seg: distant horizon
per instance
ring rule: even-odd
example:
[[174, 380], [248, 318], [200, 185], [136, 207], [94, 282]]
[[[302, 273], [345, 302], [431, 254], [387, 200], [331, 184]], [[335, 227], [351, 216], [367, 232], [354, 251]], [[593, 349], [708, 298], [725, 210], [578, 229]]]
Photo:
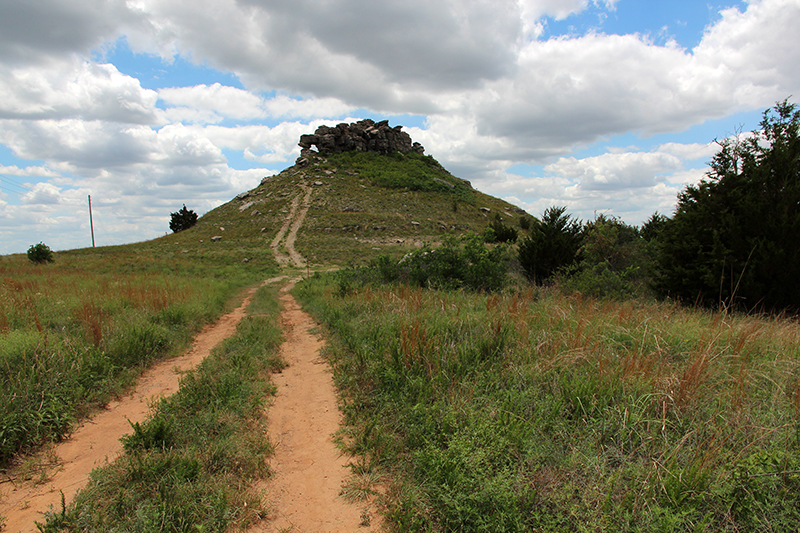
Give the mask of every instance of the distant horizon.
[[0, 226], [0, 254], [21, 253], [40, 241], [57, 251], [91, 247], [87, 197], [91, 194], [97, 247], [142, 242], [169, 233], [169, 215], [185, 204], [201, 216], [292, 164], [299, 155], [298, 137], [319, 127], [369, 118], [399, 126], [454, 175], [471, 182], [477, 190], [501, 198], [538, 217], [549, 206], [562, 205], [584, 222], [603, 212], [638, 226], [655, 212], [672, 215], [679, 191], [702, 178], [717, 147], [713, 140], [756, 129], [766, 108], [800, 93], [800, 55], [794, 33], [800, 22], [800, 3], [794, 0], [715, 1], [533, 0], [373, 3], [338, 0], [320, 5], [310, 0], [277, 2], [210, 0], [188, 7], [180, 0], [144, 0], [133, 5], [104, 0], [81, 3], [45, 0], [35, 3], [13, 2], [0, 5]]

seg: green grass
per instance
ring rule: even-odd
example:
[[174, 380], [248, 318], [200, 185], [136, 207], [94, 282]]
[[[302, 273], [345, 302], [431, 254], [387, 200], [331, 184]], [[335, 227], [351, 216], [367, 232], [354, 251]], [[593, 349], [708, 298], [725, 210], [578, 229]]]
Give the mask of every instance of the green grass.
[[131, 385], [143, 369], [155, 360], [180, 353], [199, 329], [230, 309], [240, 289], [275, 272], [272, 260], [241, 264], [232, 248], [219, 247], [209, 258], [200, 253], [183, 253], [185, 235], [179, 234], [166, 239], [129, 246], [79, 250], [57, 253], [53, 264], [38, 265], [29, 262], [22, 256], [10, 256], [0, 259], [0, 449], [0, 466], [4, 467], [21, 454], [35, 451], [39, 445], [64, 438], [82, 417]]
[[330, 333], [329, 354], [343, 398], [350, 451], [364, 455], [359, 476], [389, 477], [384, 496], [385, 513], [397, 531], [774, 531], [794, 529], [800, 518], [800, 326], [790, 321], [685, 310], [673, 305], [634, 301], [616, 302], [564, 296], [554, 291], [529, 289], [491, 296], [457, 291], [436, 291], [396, 287], [367, 287], [343, 293], [337, 289], [337, 278], [316, 277], [296, 287], [296, 295]]
[[235, 335], [231, 337], [198, 367], [183, 378], [179, 392], [157, 404], [150, 419], [144, 424], [135, 424], [132, 433], [123, 439], [126, 454], [112, 464], [94, 471], [89, 482], [71, 505], [51, 514], [40, 529], [45, 532], [163, 531], [168, 532], [226, 531], [236, 528], [242, 529], [263, 517], [267, 512], [252, 482], [269, 476], [266, 459], [273, 449], [266, 436], [266, 420], [263, 415], [265, 400], [275, 392], [268, 375], [284, 365], [277, 354], [281, 336], [279, 327], [276, 289], [262, 288], [257, 293]]
[[[372, 153], [345, 153], [325, 156], [310, 156], [310, 163], [303, 167], [293, 166], [265, 180], [245, 197], [234, 199], [203, 216], [196, 226], [171, 238], [190, 254], [215, 252], [215, 245], [237, 242], [245, 243], [252, 252], [242, 251], [238, 256], [240, 260], [250, 254], [269, 253], [269, 245], [287, 217], [293, 200], [304, 195], [303, 186], [313, 187], [310, 207], [296, 244], [297, 250], [315, 266], [364, 264], [380, 253], [398, 257], [426, 243], [438, 243], [443, 237], [468, 232], [481, 233], [496, 214], [500, 214], [510, 224], [518, 224], [521, 213], [511, 204], [476, 191], [465, 182], [449, 174], [430, 157], [416, 155], [384, 156]], [[209, 245], [210, 237], [220, 235], [223, 241]]]

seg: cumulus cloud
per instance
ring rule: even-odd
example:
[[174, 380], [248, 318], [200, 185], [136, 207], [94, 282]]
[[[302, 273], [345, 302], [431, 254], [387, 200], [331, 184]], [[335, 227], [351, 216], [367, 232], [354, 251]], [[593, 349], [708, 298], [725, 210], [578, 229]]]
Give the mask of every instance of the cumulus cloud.
[[190, 87], [183, 87], [167, 88], [159, 90], [159, 98], [169, 106], [181, 106], [196, 111], [219, 117], [215, 122], [223, 117], [242, 120], [251, 120], [264, 118], [263, 99], [248, 91], [215, 83], [211, 85], [201, 85]]
[[632, 152], [608, 153], [597, 156], [580, 159], [573, 157], [561, 158], [555, 163], [545, 166], [545, 171], [579, 181], [581, 189], [587, 190], [622, 189], [635, 189], [653, 186], [657, 183], [665, 181], [665, 174], [677, 171], [683, 167], [683, 160], [677, 156], [663, 151], [654, 152]]
[[352, 106], [332, 97], [312, 98], [295, 98], [282, 94], [269, 98], [264, 98], [247, 90], [216, 84], [166, 88], [159, 90], [159, 97], [167, 107], [164, 112], [169, 117], [177, 121], [201, 123], [216, 123], [226, 119], [249, 121], [267, 118], [278, 119], [329, 117], [340, 116], [354, 110]]
[[121, 74], [112, 64], [100, 64], [74, 58], [41, 66], [10, 67], [0, 64], [0, 118], [25, 119], [32, 120], [78, 118], [85, 120], [97, 120], [145, 124], [153, 124], [158, 119], [154, 107], [158, 95], [153, 91], [143, 89], [137, 79]]
[[30, 192], [23, 195], [21, 199], [24, 204], [58, 204], [60, 201], [60, 189], [49, 183], [37, 183]]
[[76, 53], [86, 54], [119, 32], [121, 27], [138, 25], [138, 15], [128, 10], [128, 3], [111, 0], [82, 0], [78, 2], [62, 0], [38, 0], [34, 2], [8, 1], [0, 3], [0, 60], [8, 64], [31, 63], [46, 64], [56, 57], [61, 57]]
[[51, 169], [41, 166], [29, 166], [21, 168], [15, 165], [6, 166], [4, 165], [0, 165], [0, 175], [27, 176], [52, 177], [56, 177], [61, 175]]
[[[539, 214], [548, 205], [566, 205], [585, 218], [608, 207], [624, 218], [670, 211], [680, 188], [701, 178], [715, 145], [667, 143], [650, 150], [620, 149], [591, 157], [575, 156], [582, 148], [622, 133], [646, 136], [679, 131], [734, 112], [761, 109], [800, 90], [800, 53], [793, 33], [800, 24], [800, 7], [795, 0], [751, 0], [742, 8], [724, 9], [693, 50], [670, 42], [661, 46], [640, 35], [608, 35], [601, 32], [542, 39], [548, 17], [559, 21], [594, 7], [607, 13], [617, 8], [617, 0], [464, 0], [387, 2], [288, 0], [139, 0], [135, 2], [43, 0], [0, 3], [0, 142], [15, 159], [31, 161], [31, 165], [5, 163], [5, 174], [25, 177], [30, 189], [19, 197], [24, 209], [5, 196], [0, 226], [13, 229], [13, 221], [42, 229], [84, 225], [81, 210], [87, 194], [96, 195], [99, 213], [114, 211], [111, 234], [119, 237], [131, 226], [154, 234], [168, 213], [190, 198], [201, 212], [250, 187], [298, 154], [297, 139], [323, 123], [355, 120], [371, 114], [425, 114], [424, 127], [405, 129], [455, 174], [470, 180], [482, 190], [511, 199]], [[160, 55], [167, 64], [177, 56], [239, 77], [244, 89], [215, 83], [151, 90], [98, 57], [123, 35], [134, 51]], [[264, 168], [236, 170], [228, 159], [232, 155]], [[520, 162], [539, 169], [527, 176], [508, 171]], [[0, 238], [7, 243], [11, 229]]]

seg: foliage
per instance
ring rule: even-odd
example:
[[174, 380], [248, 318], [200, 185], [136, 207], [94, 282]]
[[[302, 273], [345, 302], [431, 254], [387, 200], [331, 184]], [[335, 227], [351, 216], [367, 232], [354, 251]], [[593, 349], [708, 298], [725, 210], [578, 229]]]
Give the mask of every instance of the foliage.
[[[467, 235], [460, 238], [447, 237], [439, 248], [434, 249], [427, 247], [406, 255], [397, 263], [384, 254], [372, 261], [366, 272], [343, 273], [343, 282], [348, 283], [351, 278], [360, 278], [364, 281], [372, 279], [385, 283], [398, 281], [422, 287], [436, 287], [453, 289], [462, 288], [476, 290], [497, 291], [506, 285], [510, 253], [504, 245], [486, 246], [478, 235]], [[345, 295], [350, 290], [344, 290]], [[370, 277], [370, 273], [377, 274]]]
[[518, 233], [516, 229], [507, 225], [503, 222], [501, 217], [498, 214], [495, 219], [489, 225], [484, 233], [484, 241], [489, 242], [512, 243], [516, 241], [518, 237]]
[[577, 291], [589, 296], [621, 299], [643, 294], [647, 284], [647, 274], [650, 270], [650, 259], [647, 252], [647, 243], [636, 228], [628, 225], [616, 217], [601, 214], [593, 221], [587, 223], [583, 230], [583, 243], [579, 251], [580, 262], [562, 270], [558, 277], [561, 288], [567, 291]]
[[660, 234], [659, 272], [655, 287], [661, 295], [674, 297], [689, 302], [701, 301], [708, 305], [748, 309], [800, 309], [800, 250], [797, 238], [800, 233], [800, 111], [787, 100], [764, 112], [761, 128], [750, 136], [729, 138], [719, 142], [720, 150], [713, 158], [706, 178], [697, 185], [690, 185], [679, 194], [676, 213]]
[[225, 311], [227, 300], [243, 286], [264, 278], [265, 270], [225, 259], [208, 261], [200, 254], [183, 254], [172, 245], [141, 243], [124, 247], [98, 248], [60, 252], [58, 263], [46, 269], [36, 268], [24, 258], [11, 257], [0, 263], [0, 387], [0, 466], [8, 465], [19, 453], [32, 453], [39, 445], [65, 438], [80, 419], [129, 387], [142, 368], [161, 358], [176, 354], [186, 346], [192, 334]]
[[41, 264], [54, 262], [53, 253], [49, 247], [41, 242], [35, 245], [31, 245], [27, 251], [27, 257], [30, 262]]
[[169, 226], [171, 230], [175, 233], [179, 232], [192, 227], [197, 223], [198, 215], [192, 210], [188, 210], [185, 205], [178, 211], [170, 214], [171, 218]]
[[156, 404], [152, 418], [145, 423], [133, 425], [133, 433], [124, 438], [125, 454], [113, 463], [93, 471], [89, 484], [81, 490], [74, 502], [57, 513], [51, 513], [40, 529], [44, 532], [164, 531], [169, 532], [242, 530], [265, 514], [260, 496], [251, 489], [250, 480], [268, 475], [265, 458], [273, 450], [266, 436], [266, 423], [263, 413], [265, 399], [275, 392], [267, 374], [284, 366], [277, 354], [280, 340], [275, 289], [259, 289], [235, 336], [229, 338], [194, 370], [184, 376], [178, 393]]
[[669, 222], [669, 218], [666, 216], [656, 212], [649, 217], [642, 226], [640, 230], [640, 234], [643, 239], [648, 242], [651, 242], [658, 239], [662, 232]]
[[529, 279], [537, 284], [542, 284], [554, 276], [561, 268], [569, 266], [575, 261], [582, 242], [582, 231], [581, 224], [575, 219], [566, 213], [566, 207], [558, 207], [554, 206], [545, 210], [541, 220], [534, 220], [531, 225], [530, 234], [519, 243], [519, 261]]
[[362, 455], [358, 471], [380, 481], [387, 517], [395, 531], [678, 531], [773, 531], [794, 529], [800, 514], [800, 439], [796, 438], [800, 391], [796, 362], [800, 354], [800, 328], [790, 321], [683, 310], [674, 304], [602, 301], [540, 288], [502, 294], [415, 289], [404, 286], [367, 287], [336, 298], [329, 289], [335, 278], [315, 277], [298, 285], [294, 292], [310, 312], [330, 330], [329, 354], [343, 399], [348, 450]]

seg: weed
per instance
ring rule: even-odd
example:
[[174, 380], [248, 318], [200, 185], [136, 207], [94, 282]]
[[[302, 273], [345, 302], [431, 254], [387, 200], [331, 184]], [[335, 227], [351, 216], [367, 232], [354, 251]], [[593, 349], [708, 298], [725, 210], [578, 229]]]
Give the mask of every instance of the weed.
[[275, 290], [259, 289], [248, 311], [251, 315], [242, 320], [236, 334], [213, 352], [198, 368], [184, 376], [178, 393], [156, 404], [151, 420], [132, 424], [133, 433], [123, 439], [125, 454], [112, 464], [94, 471], [88, 484], [69, 507], [62, 506], [62, 511], [48, 516], [43, 532], [70, 531], [222, 531], [246, 527], [265, 515], [261, 499], [250, 487], [250, 480], [267, 476], [266, 456], [273, 450], [268, 441], [262, 409], [265, 396], [275, 392], [265, 376], [282, 365], [277, 353], [280, 337], [277, 322]]
[[257, 280], [262, 272], [245, 270], [240, 264], [228, 267], [228, 260], [207, 264], [202, 257], [189, 259], [159, 250], [162, 244], [153, 242], [121, 247], [60, 252], [58, 263], [42, 268], [17, 256], [0, 263], [0, 374], [4, 382], [0, 395], [0, 465], [8, 465], [15, 455], [67, 435], [75, 421], [130, 385], [136, 373], [156, 359], [178, 353], [198, 329], [224, 311], [231, 293], [243, 285]]
[[[485, 294], [354, 282], [347, 293], [331, 299], [328, 285], [338, 278], [318, 276], [297, 285], [296, 296], [330, 330], [329, 355], [344, 401], [350, 451], [366, 455], [363, 473], [384, 472], [386, 515], [395, 528], [406, 531], [687, 531], [784, 530], [794, 528], [800, 506], [800, 441], [796, 436], [800, 334], [797, 324], [773, 319], [715, 314], [645, 301], [600, 301], [541, 288]], [[350, 488], [356, 495], [367, 492], [361, 479], [353, 479]]]

